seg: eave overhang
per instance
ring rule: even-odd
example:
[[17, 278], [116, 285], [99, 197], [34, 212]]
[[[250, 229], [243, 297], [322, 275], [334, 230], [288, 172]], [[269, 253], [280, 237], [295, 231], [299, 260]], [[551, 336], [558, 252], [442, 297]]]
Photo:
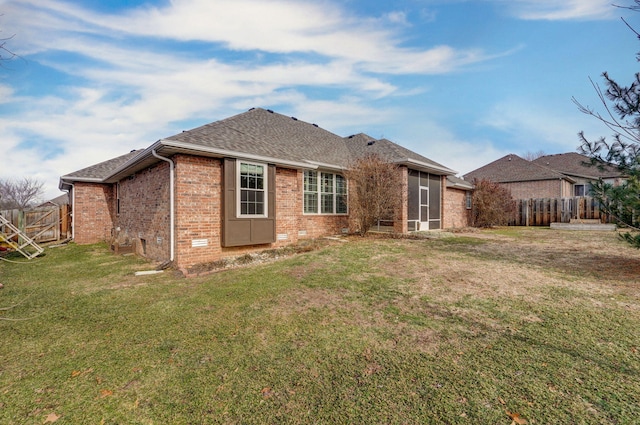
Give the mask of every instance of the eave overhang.
[[458, 171], [455, 171], [446, 167], [435, 164], [430, 164], [420, 161], [409, 158], [398, 160], [393, 162], [400, 165], [405, 165], [410, 168], [435, 174], [440, 175], [456, 175]]
[[[201, 156], [216, 158], [236, 158], [272, 164], [288, 168], [299, 169], [315, 169], [320, 168], [320, 164], [309, 161], [302, 162], [246, 153], [179, 142], [167, 139], [161, 139], [142, 151], [141, 154], [133, 158], [121, 166], [103, 180], [104, 183], [113, 183], [144, 169], [160, 161], [151, 154], [154, 150], [163, 156], [169, 157], [176, 154], [183, 154]], [[334, 169], [339, 169], [339, 166], [324, 164], [321, 166]]]

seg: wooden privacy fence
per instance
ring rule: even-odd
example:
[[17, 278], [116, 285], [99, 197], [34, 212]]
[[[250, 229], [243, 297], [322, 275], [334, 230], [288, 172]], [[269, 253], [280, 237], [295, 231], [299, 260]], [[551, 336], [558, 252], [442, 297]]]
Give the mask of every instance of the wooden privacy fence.
[[63, 205], [59, 206], [47, 206], [24, 211], [16, 210], [5, 210], [0, 212], [3, 217], [37, 243], [57, 241], [66, 239], [71, 236], [71, 230], [70, 209], [69, 205]]
[[554, 198], [524, 199], [516, 200], [515, 216], [509, 224], [519, 226], [548, 226], [552, 223], [556, 222], [561, 223], [568, 223], [572, 220], [598, 220], [603, 223], [610, 223], [612, 218], [600, 210], [600, 205], [598, 201], [591, 197], [572, 197], [570, 198]]

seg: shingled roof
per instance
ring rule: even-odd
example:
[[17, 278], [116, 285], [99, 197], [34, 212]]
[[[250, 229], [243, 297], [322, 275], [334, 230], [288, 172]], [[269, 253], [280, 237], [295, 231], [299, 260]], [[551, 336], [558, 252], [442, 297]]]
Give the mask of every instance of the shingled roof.
[[452, 175], [454, 171], [427, 158], [385, 139], [374, 139], [364, 134], [343, 138], [316, 125], [262, 108], [253, 108], [246, 112], [183, 132], [158, 141], [147, 148], [85, 168], [61, 177], [60, 188], [66, 190], [71, 181], [91, 181], [111, 183], [147, 167], [160, 160], [153, 153], [167, 157], [177, 153], [183, 153], [213, 157], [233, 157], [257, 160], [297, 168], [325, 168], [346, 169], [354, 159], [368, 152], [378, 153], [386, 160], [439, 174]]
[[573, 183], [573, 179], [549, 168], [545, 167], [524, 159], [514, 154], [509, 154], [469, 173], [464, 175], [464, 179], [471, 182], [475, 180], [480, 180], [485, 179], [497, 183], [524, 182], [528, 181], [551, 180], [565, 179]]
[[603, 169], [595, 166], [588, 166], [589, 162], [589, 157], [577, 153], [572, 152], [567, 153], [542, 156], [532, 161], [533, 163], [547, 167], [566, 175], [591, 179], [596, 180], [600, 178], [613, 178], [622, 177], [622, 175], [616, 167], [611, 165], [605, 165]]
[[169, 137], [163, 140], [189, 144], [195, 147], [211, 148], [295, 162], [314, 161], [320, 161], [340, 166], [348, 166], [349, 152], [341, 137], [310, 123], [260, 108], [255, 108], [246, 112], [218, 121]]
[[141, 153], [144, 150], [141, 149], [137, 150], [133, 150], [126, 154], [93, 165], [62, 176], [61, 179], [67, 180], [91, 182], [94, 181], [99, 182], [109, 176], [113, 171]]
[[363, 133], [349, 136], [345, 138], [349, 150], [351, 154], [351, 158], [359, 158], [369, 154], [376, 154], [390, 162], [397, 163], [409, 163], [420, 164], [435, 171], [440, 171], [446, 174], [456, 174], [453, 170], [401, 146], [387, 139], [376, 139]]

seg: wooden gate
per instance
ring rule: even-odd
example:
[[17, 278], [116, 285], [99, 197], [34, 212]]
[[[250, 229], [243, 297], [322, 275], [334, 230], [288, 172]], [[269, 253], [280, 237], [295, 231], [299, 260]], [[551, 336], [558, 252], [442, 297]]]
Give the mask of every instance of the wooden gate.
[[63, 205], [61, 206], [47, 206], [24, 211], [14, 210], [2, 211], [1, 215], [37, 243], [49, 242], [62, 240], [68, 238], [70, 234], [69, 205]]
[[40, 208], [24, 211], [25, 233], [37, 242], [45, 242], [56, 241], [60, 239], [60, 207], [54, 207]]

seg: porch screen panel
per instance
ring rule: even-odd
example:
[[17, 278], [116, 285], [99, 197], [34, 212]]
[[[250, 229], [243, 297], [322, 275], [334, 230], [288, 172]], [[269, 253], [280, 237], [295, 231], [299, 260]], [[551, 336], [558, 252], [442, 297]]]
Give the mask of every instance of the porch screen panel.
[[420, 186], [427, 187], [429, 187], [429, 174], [424, 172], [419, 172], [420, 178]]
[[419, 178], [419, 172], [414, 170], [409, 170], [408, 177], [408, 214], [407, 216], [408, 220], [419, 220], [420, 215], [419, 214], [420, 205], [419, 204], [420, 195], [419, 188], [420, 183]]
[[441, 205], [441, 197], [442, 193], [441, 184], [441, 176], [429, 174], [429, 208], [430, 206], [429, 217], [430, 221], [429, 226], [430, 229], [440, 229]]

